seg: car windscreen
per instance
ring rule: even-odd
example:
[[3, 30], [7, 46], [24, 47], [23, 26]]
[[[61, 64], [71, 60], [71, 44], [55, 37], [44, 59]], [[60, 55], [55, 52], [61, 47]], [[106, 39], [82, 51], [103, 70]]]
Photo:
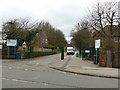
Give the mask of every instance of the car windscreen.
[[73, 49], [67, 49], [67, 51], [73, 51]]

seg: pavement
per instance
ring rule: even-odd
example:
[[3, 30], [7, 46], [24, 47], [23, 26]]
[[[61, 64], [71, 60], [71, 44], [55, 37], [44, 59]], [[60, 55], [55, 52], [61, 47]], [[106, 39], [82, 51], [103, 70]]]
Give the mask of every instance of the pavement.
[[84, 75], [99, 77], [108, 78], [120, 79], [119, 71], [120, 69], [116, 68], [106, 67], [101, 67], [98, 63], [97, 65], [92, 62], [94, 61], [87, 60], [83, 60], [80, 58], [73, 56], [66, 56], [64, 60], [61, 60], [57, 62], [53, 63], [52, 64], [50, 67], [50, 68], [58, 70], [65, 72], [77, 74]]

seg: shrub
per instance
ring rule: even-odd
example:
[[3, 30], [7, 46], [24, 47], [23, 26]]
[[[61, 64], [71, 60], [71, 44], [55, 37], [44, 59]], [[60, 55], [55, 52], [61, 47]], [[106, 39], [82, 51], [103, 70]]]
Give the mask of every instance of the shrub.
[[[25, 59], [30, 58], [38, 57], [43, 56], [52, 55], [57, 53], [58, 52], [54, 50], [52, 51], [41, 51], [37, 52], [39, 51], [31, 53], [29, 52], [22, 53], [21, 51], [17, 51], [20, 52], [21, 58]], [[7, 59], [8, 58], [7, 55], [7, 48], [4, 48], [2, 51], [2, 59]], [[15, 59], [14, 54], [14, 49], [12, 47], [10, 53], [11, 51], [11, 54], [9, 58], [10, 59]]]
[[25, 52], [23, 57], [24, 59], [37, 57], [43, 56], [52, 55], [57, 53], [57, 51], [38, 51], [40, 52], [35, 52], [29, 53], [31, 52]]

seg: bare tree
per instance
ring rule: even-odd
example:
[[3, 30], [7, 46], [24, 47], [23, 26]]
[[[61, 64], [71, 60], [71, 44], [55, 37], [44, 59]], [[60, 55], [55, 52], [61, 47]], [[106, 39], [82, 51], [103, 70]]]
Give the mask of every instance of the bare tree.
[[86, 21], [82, 21], [81, 23], [77, 23], [75, 26], [75, 28], [77, 31], [72, 33], [71, 35], [73, 36], [72, 42], [73, 40], [75, 47], [79, 49], [79, 51], [80, 51], [86, 48], [89, 48], [90, 44], [91, 32], [89, 29], [88, 22]]
[[[107, 48], [108, 45], [110, 50], [111, 47], [111, 50], [114, 46], [114, 43], [113, 45], [109, 43], [112, 41], [113, 43], [113, 38], [115, 34], [120, 26], [120, 17], [119, 19], [118, 14], [117, 3], [113, 2], [109, 2], [103, 3], [98, 2], [95, 7], [94, 7], [92, 11], [90, 11], [89, 21], [89, 25], [90, 25], [93, 31], [94, 32], [98, 35], [103, 38], [105, 42], [102, 44]], [[106, 42], [107, 40], [107, 44]]]

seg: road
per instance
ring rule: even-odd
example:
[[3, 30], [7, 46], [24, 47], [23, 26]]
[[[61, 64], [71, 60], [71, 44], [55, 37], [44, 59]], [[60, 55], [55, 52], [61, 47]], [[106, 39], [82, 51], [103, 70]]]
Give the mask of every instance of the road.
[[44, 57], [36, 58], [33, 60], [20, 61], [10, 62], [6, 62], [2, 63], [2, 88], [118, 88], [118, 80], [116, 79], [108, 78], [104, 78], [88, 76], [74, 74], [62, 72], [60, 71], [54, 70], [48, 67], [53, 63], [56, 62], [61, 59], [59, 54], [56, 55], [53, 55]]

